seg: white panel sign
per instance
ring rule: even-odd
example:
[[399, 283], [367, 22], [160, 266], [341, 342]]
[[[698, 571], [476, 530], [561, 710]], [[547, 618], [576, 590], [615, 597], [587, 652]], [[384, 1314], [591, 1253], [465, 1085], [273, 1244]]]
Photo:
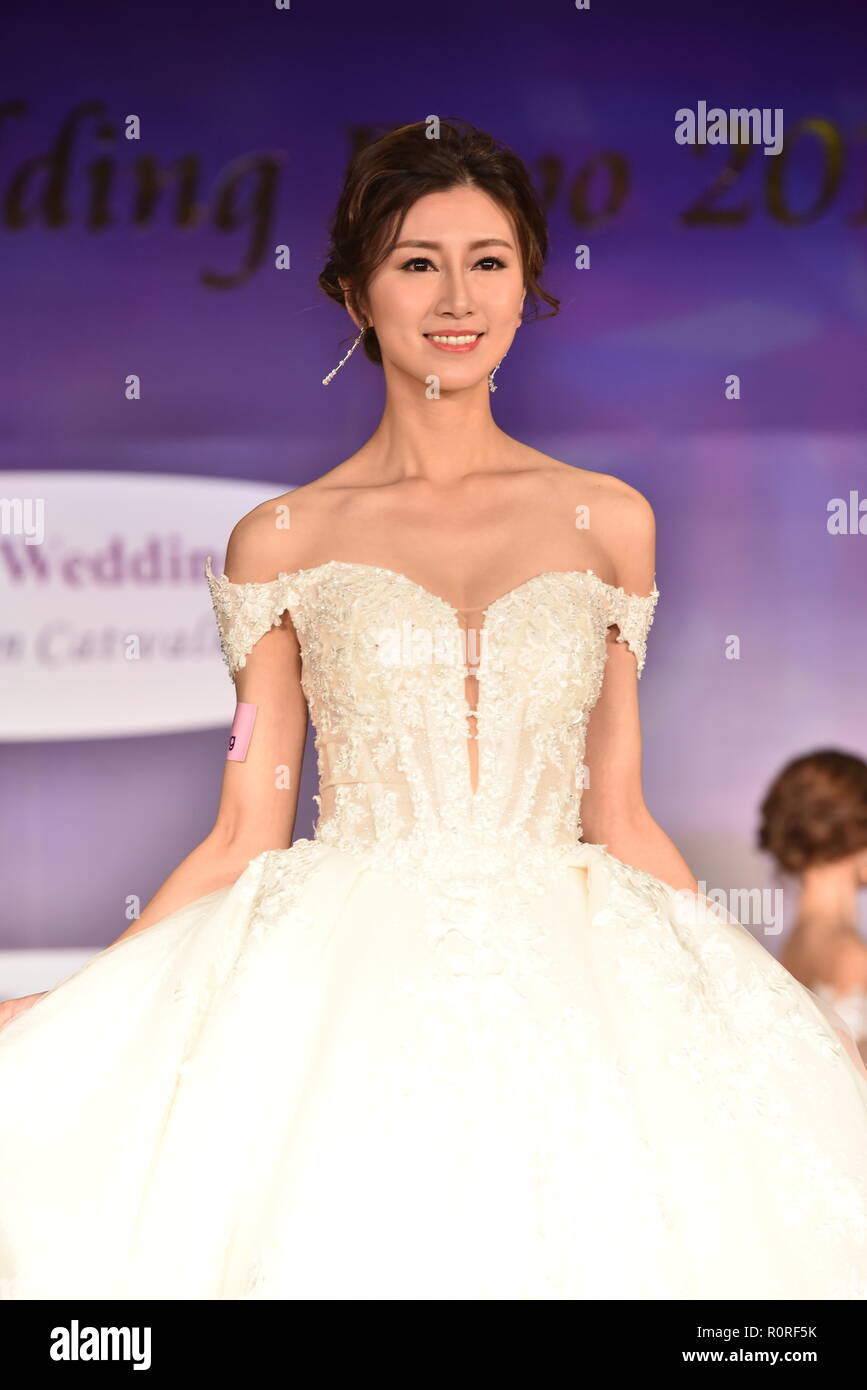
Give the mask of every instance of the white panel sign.
[[220, 653], [216, 624], [203, 569], [209, 554], [216, 574], [221, 574], [227, 538], [235, 522], [260, 502], [281, 493], [275, 484], [158, 474], [46, 472], [0, 472], [0, 741], [115, 737], [215, 727], [231, 722], [235, 695]]

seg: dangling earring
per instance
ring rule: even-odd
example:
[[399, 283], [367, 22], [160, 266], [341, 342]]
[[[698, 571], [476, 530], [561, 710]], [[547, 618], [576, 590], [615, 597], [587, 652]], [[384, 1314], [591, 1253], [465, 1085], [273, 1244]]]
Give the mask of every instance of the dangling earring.
[[[496, 391], [497, 387], [493, 379], [495, 374], [499, 369], [504, 359], [502, 359], [497, 364], [493, 370], [489, 373], [488, 378], [489, 391], [492, 393]], [[519, 317], [518, 324], [517, 326], [521, 326], [523, 319]]]
[[338, 364], [327, 376], [322, 379], [322, 384], [327, 386], [336, 374], [352, 354], [362, 339], [366, 330], [369, 325], [366, 322], [362, 327], [358, 335], [346, 355], [342, 358]]

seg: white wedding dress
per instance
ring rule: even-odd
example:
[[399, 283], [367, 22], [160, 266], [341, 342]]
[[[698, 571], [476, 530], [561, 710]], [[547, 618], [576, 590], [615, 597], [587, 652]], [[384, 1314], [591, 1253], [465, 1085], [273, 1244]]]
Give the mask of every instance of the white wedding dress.
[[867, 1076], [847, 1054], [831, 1013], [740, 925], [703, 897], [681, 893], [579, 838], [585, 729], [603, 680], [609, 626], [642, 662], [657, 593], [635, 597], [585, 571], [539, 573], [485, 609], [477, 708], [478, 787], [472, 785], [459, 611], [406, 576], [377, 566], [331, 561], [262, 583], [235, 584], [206, 568], [230, 671], [288, 610], [303, 653], [303, 685], [318, 736], [319, 816], [314, 838], [258, 855], [235, 882], [104, 950], [0, 1031], [0, 1292], [5, 1298], [316, 1299], [862, 1299], [867, 1297]]

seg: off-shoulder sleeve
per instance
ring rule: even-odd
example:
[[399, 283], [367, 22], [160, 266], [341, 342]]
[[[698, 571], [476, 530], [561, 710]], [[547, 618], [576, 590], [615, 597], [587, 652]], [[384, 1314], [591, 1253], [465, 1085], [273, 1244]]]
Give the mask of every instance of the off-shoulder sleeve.
[[627, 593], [623, 588], [611, 588], [610, 593], [608, 624], [618, 626], [617, 640], [626, 643], [637, 659], [639, 679], [645, 664], [647, 638], [653, 619], [659, 593], [655, 579], [650, 594], [645, 596]]
[[231, 678], [246, 664], [246, 658], [263, 635], [279, 622], [283, 614], [293, 601], [294, 593], [287, 575], [280, 575], [274, 580], [261, 583], [233, 583], [224, 576], [214, 576], [209, 555], [204, 572], [209, 588], [219, 631], [223, 656]]

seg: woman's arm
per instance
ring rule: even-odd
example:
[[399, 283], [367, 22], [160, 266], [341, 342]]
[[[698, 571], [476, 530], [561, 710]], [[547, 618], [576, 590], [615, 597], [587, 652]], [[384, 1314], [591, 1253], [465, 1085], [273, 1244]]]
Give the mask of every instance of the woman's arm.
[[[138, 917], [109, 945], [113, 946], [168, 917], [172, 913], [214, 891], [232, 885], [252, 859], [265, 850], [289, 847], [295, 820], [308, 714], [300, 680], [301, 660], [297, 639], [287, 613], [279, 624], [260, 639], [235, 677], [237, 700], [255, 705], [257, 713], [246, 760], [226, 762], [218, 810], [213, 828], [165, 880]], [[256, 514], [243, 519], [234, 529], [227, 550], [226, 571], [234, 582], [260, 582], [278, 574], [273, 519]], [[35, 1005], [49, 990], [0, 1003], [0, 1028]]]
[[[674, 888], [698, 892], [698, 884], [678, 849], [651, 815], [644, 801], [641, 773], [642, 752], [636, 658], [623, 642], [617, 641], [616, 629], [608, 630], [608, 653], [602, 691], [590, 717], [585, 753], [588, 785], [582, 797], [582, 836], [586, 842], [604, 844], [613, 856], [662, 880]], [[622, 483], [614, 506], [606, 512], [607, 546], [614, 559], [618, 583], [629, 593], [645, 595], [651, 591], [655, 572], [655, 528], [652, 507], [641, 494]]]
[[[212, 830], [170, 874], [136, 919], [115, 940], [120, 941], [148, 927], [199, 898], [235, 882], [250, 861], [265, 850], [286, 848], [291, 844], [309, 713], [301, 686], [301, 659], [297, 638], [287, 613], [281, 623], [260, 638], [235, 677], [237, 701], [256, 706], [256, 718], [246, 760], [226, 762], [216, 819]], [[233, 583], [256, 582], [276, 576], [281, 566], [268, 556], [274, 549], [274, 523], [257, 515], [245, 518], [232, 530], [224, 569]]]

